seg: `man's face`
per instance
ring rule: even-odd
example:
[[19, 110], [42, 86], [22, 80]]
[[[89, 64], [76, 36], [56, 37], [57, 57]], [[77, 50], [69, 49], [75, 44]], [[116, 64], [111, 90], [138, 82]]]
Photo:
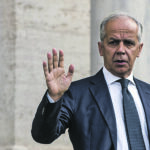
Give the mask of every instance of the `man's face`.
[[99, 47], [99, 51], [101, 56], [103, 56], [104, 60], [104, 65], [106, 68], [108, 70], [113, 74], [120, 77], [124, 77], [125, 78], [129, 76], [133, 68], [133, 67], [136, 57], [139, 57], [140, 53], [142, 49], [143, 45], [142, 43], [140, 44], [138, 40], [138, 28], [135, 22], [132, 20], [126, 17], [122, 16], [122, 17], [117, 18], [109, 21], [106, 25], [105, 27], [105, 31], [106, 35], [103, 42], [100, 42], [98, 43]]

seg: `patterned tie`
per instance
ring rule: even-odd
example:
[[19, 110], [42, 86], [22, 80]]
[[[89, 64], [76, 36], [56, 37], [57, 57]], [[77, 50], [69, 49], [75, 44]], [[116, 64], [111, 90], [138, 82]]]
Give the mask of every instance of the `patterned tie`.
[[142, 134], [140, 122], [137, 110], [132, 96], [130, 92], [129, 92], [127, 87], [128, 87], [129, 80], [125, 79], [120, 79], [119, 82], [120, 82], [122, 87], [123, 103], [124, 114], [126, 130], [128, 142], [129, 148], [131, 150], [146, 150]]

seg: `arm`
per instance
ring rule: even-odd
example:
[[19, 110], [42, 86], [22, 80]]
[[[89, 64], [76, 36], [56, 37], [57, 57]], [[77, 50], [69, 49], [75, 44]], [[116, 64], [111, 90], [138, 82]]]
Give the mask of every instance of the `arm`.
[[62, 100], [59, 100], [59, 102], [53, 103], [49, 103], [48, 98], [47, 100], [46, 92], [39, 106], [38, 107], [37, 111], [34, 118], [32, 126], [32, 130], [31, 131], [33, 139], [38, 142], [41, 143], [47, 144], [50, 143], [57, 138], [56, 126], [57, 122], [57, 116], [60, 110]]
[[[32, 130], [31, 132], [33, 137], [35, 141], [42, 143], [50, 143], [57, 138], [60, 134], [65, 132], [65, 130], [68, 126], [71, 115], [71, 108], [69, 102], [67, 102], [67, 106], [63, 107], [63, 100], [65, 96], [63, 95], [67, 91], [71, 83], [73, 73], [74, 69], [72, 65], [70, 65], [67, 75], [65, 75], [63, 62], [64, 64], [64, 56], [62, 51], [59, 52], [59, 59], [58, 61], [57, 53], [55, 49], [53, 49], [53, 59], [50, 53], [47, 54], [48, 62], [48, 68], [46, 62], [43, 62], [43, 67], [46, 80], [46, 85], [47, 83], [48, 90], [47, 90], [50, 95], [56, 103], [49, 103], [48, 98], [47, 100], [47, 95], [45, 94], [37, 110], [32, 126]], [[56, 100], [61, 99], [58, 101]]]

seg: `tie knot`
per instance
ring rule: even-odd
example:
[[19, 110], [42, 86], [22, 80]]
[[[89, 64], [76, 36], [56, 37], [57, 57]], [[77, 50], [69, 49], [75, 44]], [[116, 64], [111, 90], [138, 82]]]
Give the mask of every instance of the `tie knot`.
[[128, 79], [123, 79], [125, 78], [118, 80], [118, 83], [119, 81], [122, 87], [122, 89], [127, 88], [128, 87], [129, 81]]

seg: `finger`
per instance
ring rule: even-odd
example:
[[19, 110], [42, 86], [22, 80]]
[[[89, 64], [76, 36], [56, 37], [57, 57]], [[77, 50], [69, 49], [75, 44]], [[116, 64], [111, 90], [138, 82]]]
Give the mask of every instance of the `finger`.
[[48, 73], [48, 70], [47, 65], [45, 61], [43, 61], [43, 69], [45, 77], [47, 77]]
[[64, 67], [64, 54], [62, 50], [60, 50], [59, 53], [59, 67], [65, 68]]
[[68, 75], [67, 73], [67, 78], [70, 78], [71, 81], [73, 76], [74, 70], [74, 66], [72, 64], [69, 66]]
[[47, 53], [48, 65], [48, 70], [50, 73], [53, 69], [53, 62], [52, 58], [51, 53]]
[[58, 66], [58, 58], [56, 49], [54, 49], [52, 50], [53, 54], [53, 68], [57, 68]]

